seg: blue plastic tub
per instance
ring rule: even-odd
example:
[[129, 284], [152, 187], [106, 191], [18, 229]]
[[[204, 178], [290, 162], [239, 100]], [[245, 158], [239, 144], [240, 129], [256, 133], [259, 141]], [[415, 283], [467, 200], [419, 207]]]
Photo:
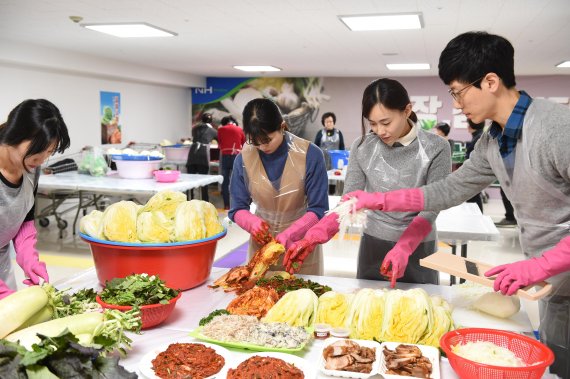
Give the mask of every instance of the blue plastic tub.
[[332, 167], [336, 169], [342, 168], [339, 166], [339, 160], [343, 160], [343, 166], [348, 166], [349, 151], [345, 150], [328, 150], [329, 155], [330, 155]]

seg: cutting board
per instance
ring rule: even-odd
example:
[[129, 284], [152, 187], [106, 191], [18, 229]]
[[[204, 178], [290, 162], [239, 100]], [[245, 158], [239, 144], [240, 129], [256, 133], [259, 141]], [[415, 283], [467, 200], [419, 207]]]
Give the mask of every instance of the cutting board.
[[[442, 252], [437, 252], [419, 261], [421, 266], [450, 274], [486, 286], [493, 287], [494, 277], [486, 278], [483, 273], [495, 266], [469, 259], [468, 260], [476, 264], [479, 271], [479, 275], [471, 274], [467, 272], [466, 263], [466, 259], [460, 256]], [[546, 282], [541, 282], [534, 285], [519, 289], [516, 294], [520, 297], [530, 300], [537, 300], [549, 294], [552, 290], [552, 285]], [[536, 292], [529, 291], [535, 286], [542, 287]]]

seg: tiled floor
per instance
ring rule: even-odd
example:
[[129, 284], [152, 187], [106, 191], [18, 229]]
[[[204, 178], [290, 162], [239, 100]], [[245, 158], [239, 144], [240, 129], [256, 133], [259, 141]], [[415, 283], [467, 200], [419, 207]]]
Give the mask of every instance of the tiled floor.
[[[73, 235], [69, 226], [63, 233], [63, 238], [59, 239], [59, 231], [53, 223], [46, 228], [38, 226], [39, 236], [37, 246], [43, 260], [47, 263], [50, 276], [52, 282], [70, 275], [80, 270], [93, 266], [89, 246], [78, 237]], [[500, 264], [519, 260], [523, 258], [518, 239], [518, 233], [517, 228], [499, 228], [501, 235], [499, 241], [491, 242], [481, 242], [473, 241], [468, 244], [468, 257], [492, 264]], [[348, 233], [342, 241], [336, 237], [324, 246], [325, 264], [325, 275], [334, 276], [355, 277], [356, 269], [356, 261], [359, 243], [359, 236]], [[216, 254], [216, 259], [220, 258], [248, 240], [248, 234], [235, 225], [228, 225], [228, 235], [219, 241]], [[490, 216], [496, 221], [500, 220], [503, 216], [504, 209], [500, 200], [491, 199], [484, 207], [484, 213]], [[535, 329], [538, 323], [534, 304], [528, 304], [526, 307]], [[217, 207], [221, 207], [221, 199], [218, 193], [211, 192], [211, 200]], [[449, 284], [449, 277], [445, 274], [441, 274], [441, 284]], [[444, 251], [451, 251], [451, 247], [440, 241], [440, 249]], [[17, 282], [21, 284], [21, 269], [15, 268]], [[220, 211], [221, 217], [225, 217], [225, 211]]]

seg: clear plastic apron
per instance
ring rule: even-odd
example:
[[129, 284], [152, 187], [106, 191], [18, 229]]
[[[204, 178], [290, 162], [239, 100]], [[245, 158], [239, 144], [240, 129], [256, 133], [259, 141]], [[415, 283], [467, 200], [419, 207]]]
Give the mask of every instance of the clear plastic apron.
[[[365, 191], [370, 192], [385, 192], [405, 188], [420, 187], [427, 183], [427, 175], [431, 161], [425, 150], [426, 146], [431, 143], [423, 132], [417, 129], [417, 137], [413, 144], [417, 143], [417, 151], [407, 150], [408, 155], [405, 168], [394, 167], [385, 158], [382, 152], [386, 147], [380, 139], [376, 138], [367, 139], [364, 143], [374, 143], [373, 152], [363, 168], [367, 174]], [[379, 269], [386, 254], [390, 251], [418, 212], [386, 212], [368, 211], [367, 223], [359, 249], [357, 278], [363, 279], [386, 280], [379, 274]], [[409, 261], [403, 280], [412, 283], [427, 283], [438, 284], [438, 274], [432, 270], [424, 268], [419, 265], [419, 259], [424, 258], [435, 252], [436, 231], [434, 225], [434, 230], [427, 236], [414, 252]], [[418, 127], [412, 124], [414, 128]]]
[[[364, 143], [376, 144], [362, 169], [366, 172], [366, 188], [362, 189], [368, 192], [386, 192], [404, 188], [414, 188], [426, 185], [428, 172], [431, 161], [424, 148], [431, 143], [422, 130], [417, 130], [417, 138], [412, 144], [417, 143], [417, 151], [407, 150], [408, 157], [400, 156], [408, 161], [404, 168], [394, 167], [383, 157], [384, 143], [378, 138], [367, 139]], [[368, 211], [367, 224], [364, 232], [377, 238], [388, 241], [397, 242], [404, 231], [418, 212], [390, 212]], [[435, 225], [433, 231], [423, 240], [432, 241], [436, 239]]]
[[[505, 193], [513, 205], [517, 221], [520, 228], [520, 239], [522, 250], [527, 258], [540, 256], [543, 252], [552, 248], [561, 240], [570, 235], [570, 198], [563, 193], [550, 182], [532, 168], [530, 158], [529, 133], [523, 128], [522, 141], [518, 142], [515, 151], [505, 158], [500, 155], [498, 143], [489, 143], [488, 160]], [[570, 353], [569, 349], [570, 339], [570, 272], [566, 272], [547, 279], [554, 287], [552, 294], [539, 301], [540, 317], [540, 333], [542, 342], [546, 343], [556, 353], [556, 360], [555, 364], [559, 370], [558, 375], [565, 377], [570, 374]], [[556, 223], [552, 221], [552, 210], [567, 209], [568, 217], [564, 222]], [[530, 125], [534, 128], [549, 127], [529, 116], [525, 121], [525, 128]], [[542, 194], [537, 199], [536, 193]]]
[[[287, 160], [281, 177], [274, 182], [269, 179], [256, 148], [250, 145], [244, 146], [242, 152], [247, 184], [253, 201], [256, 205], [256, 214], [269, 224], [271, 234], [275, 236], [287, 228], [306, 213], [307, 205], [305, 190], [306, 155], [310, 143], [291, 134], [286, 132], [285, 137], [287, 141], [289, 150]], [[311, 275], [323, 275], [322, 249], [319, 244], [304, 262], [299, 273]], [[251, 237], [248, 252], [249, 259], [261, 247]], [[281, 260], [278, 265], [269, 268], [274, 271], [285, 271]]]
[[340, 146], [340, 137], [338, 129], [334, 129], [333, 135], [329, 136], [327, 134], [327, 130], [323, 129], [322, 135], [320, 143], [320, 147], [324, 154], [325, 159], [326, 169], [329, 170], [334, 166], [336, 162], [332, 162], [330, 155], [327, 151], [334, 150], [338, 150]]

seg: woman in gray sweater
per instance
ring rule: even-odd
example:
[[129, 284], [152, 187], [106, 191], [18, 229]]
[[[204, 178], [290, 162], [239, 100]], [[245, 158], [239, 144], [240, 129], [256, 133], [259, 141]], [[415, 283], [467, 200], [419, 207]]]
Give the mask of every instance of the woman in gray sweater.
[[[417, 187], [438, 181], [446, 177], [451, 171], [450, 146], [446, 140], [432, 133], [426, 133], [416, 124], [417, 120], [407, 92], [403, 86], [395, 80], [383, 78], [373, 82], [365, 89], [362, 101], [362, 136], [352, 144], [344, 192], [383, 192], [396, 189]], [[359, 251], [357, 273], [359, 279], [391, 280], [393, 287], [397, 278], [405, 282], [438, 284], [438, 273], [420, 266], [418, 260], [436, 251], [436, 232], [434, 227], [437, 211], [396, 213], [369, 212]], [[337, 216], [332, 212], [307, 232], [304, 238], [289, 249], [284, 260], [291, 266], [296, 262], [300, 264], [316, 245], [326, 242], [338, 231]]]

